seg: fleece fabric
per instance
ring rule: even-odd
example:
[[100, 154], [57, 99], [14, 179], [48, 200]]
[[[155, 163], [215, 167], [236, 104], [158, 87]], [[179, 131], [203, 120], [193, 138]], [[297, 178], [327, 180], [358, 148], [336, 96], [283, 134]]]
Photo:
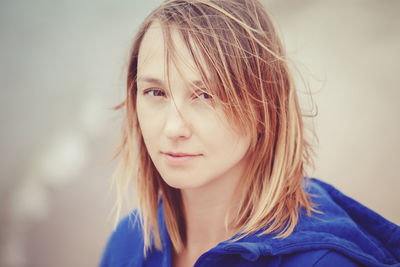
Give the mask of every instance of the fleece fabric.
[[[229, 266], [336, 266], [344, 267], [349, 266], [395, 266], [400, 267], [400, 227], [354, 200], [346, 196], [329, 184], [313, 178], [305, 186], [317, 208], [323, 214], [313, 213], [311, 217], [301, 210], [299, 221], [291, 235], [283, 239], [273, 238], [273, 235], [251, 235], [234, 242], [229, 240], [222, 242], [199, 257], [194, 266], [216, 266], [220, 267]], [[100, 265], [101, 267], [114, 266], [172, 266], [170, 241], [165, 224], [162, 208], [159, 208], [159, 221], [163, 248], [162, 252], [153, 248], [145, 258], [143, 254], [143, 239], [140, 224], [135, 218], [135, 212], [123, 219], [111, 236], [105, 249]]]

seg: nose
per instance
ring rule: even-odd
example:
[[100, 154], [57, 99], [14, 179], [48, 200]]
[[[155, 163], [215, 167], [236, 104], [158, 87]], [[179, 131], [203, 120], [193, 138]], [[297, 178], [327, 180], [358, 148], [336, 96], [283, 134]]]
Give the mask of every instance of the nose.
[[176, 140], [183, 140], [189, 138], [191, 135], [191, 130], [187, 121], [185, 120], [182, 108], [178, 108], [176, 103], [173, 102], [175, 101], [171, 101], [171, 103], [167, 112], [166, 117], [164, 128], [164, 133], [169, 139]]

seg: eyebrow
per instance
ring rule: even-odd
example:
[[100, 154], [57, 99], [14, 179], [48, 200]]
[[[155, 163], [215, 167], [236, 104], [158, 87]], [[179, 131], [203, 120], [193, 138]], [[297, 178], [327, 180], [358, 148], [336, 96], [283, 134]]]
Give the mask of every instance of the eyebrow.
[[149, 77], [141, 77], [137, 79], [137, 82], [143, 82], [155, 84], [164, 86], [164, 83], [160, 80], [155, 78]]
[[[158, 85], [163, 87], [165, 86], [163, 81], [159, 79], [151, 77], [139, 77], [137, 80], [137, 82], [144, 82]], [[195, 81], [190, 82], [190, 84], [194, 84], [197, 87], [201, 88], [205, 88], [205, 85], [203, 81], [199, 80], [195, 80]]]

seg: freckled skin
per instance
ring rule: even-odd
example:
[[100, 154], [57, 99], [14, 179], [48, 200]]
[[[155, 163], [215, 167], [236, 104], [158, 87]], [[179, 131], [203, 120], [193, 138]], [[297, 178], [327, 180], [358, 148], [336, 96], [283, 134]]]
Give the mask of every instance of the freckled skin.
[[[152, 160], [165, 182], [173, 187], [182, 189], [209, 188], [217, 184], [236, 183], [241, 175], [246, 164], [245, 156], [250, 144], [250, 137], [241, 135], [227, 121], [220, 108], [216, 107], [211, 107], [209, 98], [203, 94], [196, 96], [182, 75], [190, 81], [201, 81], [201, 76], [194, 66], [194, 62], [178, 33], [173, 31], [172, 36], [181, 60], [176, 65], [170, 63], [169, 78], [166, 77], [165, 68], [164, 42], [160, 26], [154, 22], [145, 35], [139, 51], [138, 68], [137, 116], [146, 147]], [[195, 156], [180, 164], [172, 164], [165, 152], [183, 153]], [[170, 80], [170, 87], [166, 86]]]

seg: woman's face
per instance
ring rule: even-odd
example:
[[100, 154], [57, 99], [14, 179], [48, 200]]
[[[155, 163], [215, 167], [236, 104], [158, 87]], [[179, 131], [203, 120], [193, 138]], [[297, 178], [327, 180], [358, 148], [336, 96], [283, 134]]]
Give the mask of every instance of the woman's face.
[[246, 164], [245, 156], [250, 144], [250, 137], [239, 133], [227, 120], [221, 108], [214, 106], [210, 96], [198, 90], [198, 86], [205, 89], [201, 81], [201, 77], [190, 54], [178, 32], [172, 31], [172, 38], [180, 57], [176, 65], [171, 62], [167, 76], [163, 34], [159, 24], [153, 23], [146, 33], [140, 47], [138, 59], [137, 88], [137, 117], [144, 141], [149, 154], [154, 164], [166, 183], [173, 187], [182, 189], [199, 188], [213, 183], [227, 181], [233, 182], [240, 178]]

